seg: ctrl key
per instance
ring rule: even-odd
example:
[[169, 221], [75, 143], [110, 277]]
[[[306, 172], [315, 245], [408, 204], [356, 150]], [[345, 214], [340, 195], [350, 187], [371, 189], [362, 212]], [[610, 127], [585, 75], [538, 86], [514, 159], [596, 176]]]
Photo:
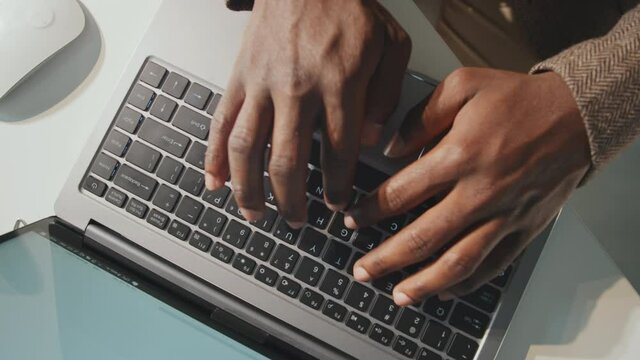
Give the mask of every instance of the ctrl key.
[[106, 191], [107, 187], [106, 184], [98, 180], [92, 176], [88, 176], [85, 180], [83, 186], [84, 189], [95, 195], [99, 197], [102, 197]]

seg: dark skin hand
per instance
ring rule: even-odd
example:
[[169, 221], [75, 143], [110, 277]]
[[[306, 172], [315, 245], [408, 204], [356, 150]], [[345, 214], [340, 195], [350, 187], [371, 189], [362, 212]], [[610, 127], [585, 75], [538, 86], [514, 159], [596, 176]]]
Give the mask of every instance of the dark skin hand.
[[440, 257], [397, 285], [393, 292], [394, 301], [401, 306], [412, 304], [428, 296], [438, 294], [443, 300], [469, 293], [490, 280], [509, 265], [555, 216], [590, 167], [590, 153], [585, 127], [572, 94], [561, 78], [553, 72], [531, 75], [486, 69], [462, 68], [454, 72], [440, 84], [421, 115], [408, 119], [387, 150], [388, 156], [403, 156], [426, 146], [432, 146], [430, 151], [384, 183], [373, 193], [347, 212], [345, 222], [348, 227], [355, 228], [374, 224], [387, 217], [404, 213], [434, 196], [441, 200], [397, 234], [359, 260], [354, 267], [354, 277], [360, 281], [367, 281], [429, 258], [444, 246], [451, 246]]

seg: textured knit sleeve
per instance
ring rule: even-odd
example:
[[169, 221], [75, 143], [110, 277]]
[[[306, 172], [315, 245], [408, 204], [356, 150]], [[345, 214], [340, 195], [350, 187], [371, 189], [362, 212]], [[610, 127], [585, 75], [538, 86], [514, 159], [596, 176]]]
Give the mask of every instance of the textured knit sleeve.
[[253, 8], [254, 0], [226, 0], [226, 4], [229, 9], [236, 11], [250, 10]]
[[640, 135], [640, 5], [625, 14], [613, 28], [604, 36], [580, 43], [534, 66], [530, 73], [554, 71], [562, 77], [572, 92], [584, 121], [590, 143], [592, 165], [589, 175], [602, 166], [625, 146]]

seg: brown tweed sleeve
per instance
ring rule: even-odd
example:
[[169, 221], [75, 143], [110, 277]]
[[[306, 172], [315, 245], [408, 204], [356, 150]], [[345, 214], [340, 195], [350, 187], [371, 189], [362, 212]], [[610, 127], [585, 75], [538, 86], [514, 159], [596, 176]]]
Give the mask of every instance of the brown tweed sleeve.
[[604, 164], [628, 144], [640, 135], [640, 5], [625, 14], [608, 34], [602, 37], [582, 42], [534, 66], [530, 73], [554, 71], [562, 77], [573, 93], [585, 124], [590, 143], [592, 164], [590, 175]]

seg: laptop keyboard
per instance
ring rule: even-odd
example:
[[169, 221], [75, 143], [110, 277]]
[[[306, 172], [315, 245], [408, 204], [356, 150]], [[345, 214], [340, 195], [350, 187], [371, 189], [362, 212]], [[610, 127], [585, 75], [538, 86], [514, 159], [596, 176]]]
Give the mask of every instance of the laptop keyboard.
[[[210, 254], [212, 260], [227, 265], [253, 281], [280, 293], [284, 299], [301, 303], [330, 322], [341, 323], [356, 334], [411, 359], [428, 360], [451, 358], [458, 360], [473, 359], [496, 311], [503, 290], [507, 285], [512, 268], [468, 296], [444, 302], [433, 296], [418, 305], [402, 309], [394, 304], [391, 296], [394, 285], [429, 262], [423, 262], [365, 284], [354, 282], [352, 268], [355, 262], [424, 211], [428, 204], [402, 215], [385, 220], [375, 226], [354, 231], [343, 226], [343, 213], [334, 213], [324, 205], [322, 177], [319, 158], [319, 144], [314, 141], [308, 180], [308, 224], [301, 230], [292, 229], [277, 213], [268, 175], [264, 175], [266, 211], [262, 220], [248, 222], [242, 217], [229, 184], [215, 191], [205, 190], [203, 169], [210, 119], [222, 95], [186, 75], [148, 60], [143, 66], [90, 168], [81, 188], [116, 208], [194, 249]], [[389, 176], [363, 163], [358, 163], [354, 190], [360, 197], [373, 190]]]

